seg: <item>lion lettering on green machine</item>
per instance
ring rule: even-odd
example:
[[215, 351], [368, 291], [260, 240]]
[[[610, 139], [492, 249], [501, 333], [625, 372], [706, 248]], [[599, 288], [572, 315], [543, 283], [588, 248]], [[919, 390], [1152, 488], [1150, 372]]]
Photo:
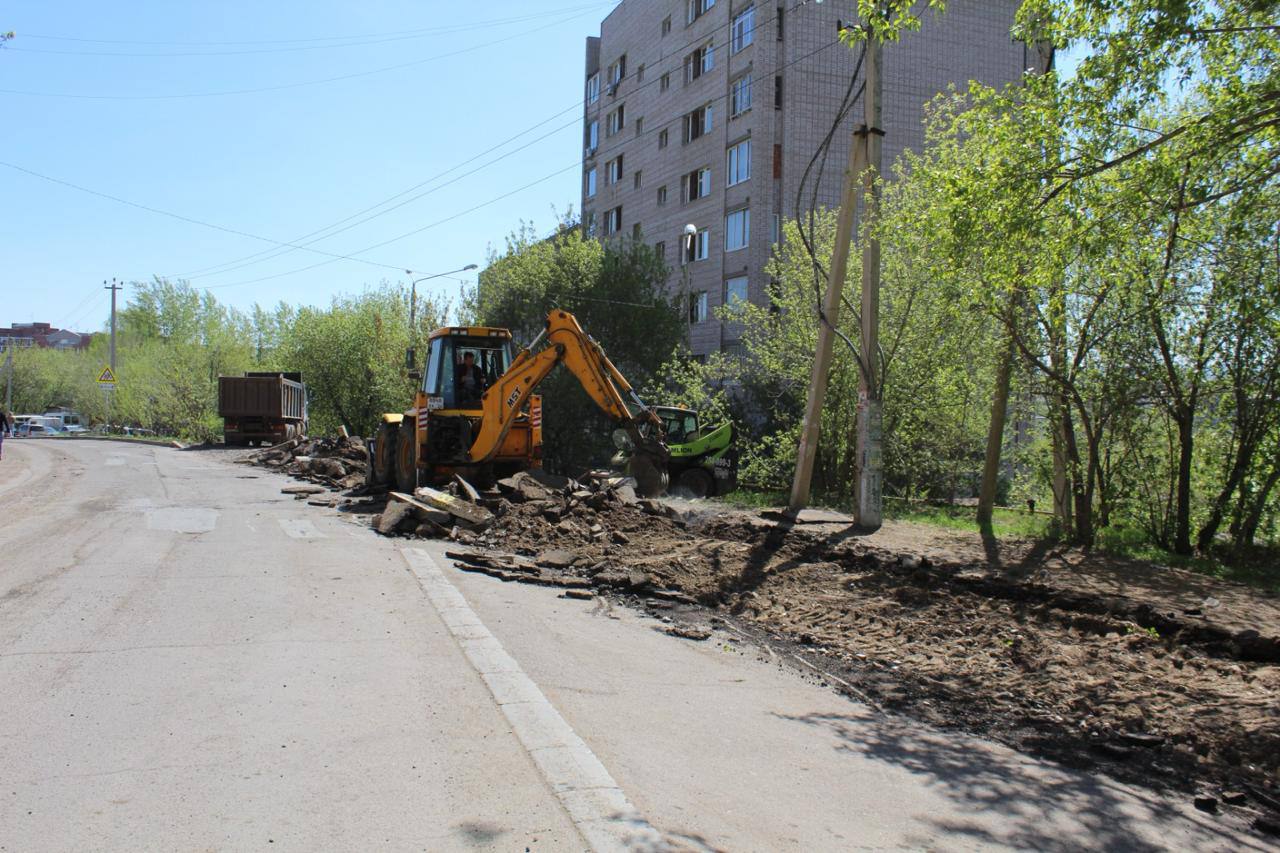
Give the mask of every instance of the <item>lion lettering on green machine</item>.
[[514, 407], [520, 395], [520, 389], [517, 388], [512, 391], [507, 400], [506, 403], [509, 409]]

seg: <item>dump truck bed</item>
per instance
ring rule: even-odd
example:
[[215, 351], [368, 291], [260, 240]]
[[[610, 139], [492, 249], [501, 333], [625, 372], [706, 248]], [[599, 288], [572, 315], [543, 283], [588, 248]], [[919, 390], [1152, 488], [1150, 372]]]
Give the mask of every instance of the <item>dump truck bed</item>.
[[279, 375], [258, 375], [239, 377], [219, 377], [219, 417], [261, 417], [261, 418], [299, 421], [303, 419], [305, 408], [305, 391], [302, 383]]

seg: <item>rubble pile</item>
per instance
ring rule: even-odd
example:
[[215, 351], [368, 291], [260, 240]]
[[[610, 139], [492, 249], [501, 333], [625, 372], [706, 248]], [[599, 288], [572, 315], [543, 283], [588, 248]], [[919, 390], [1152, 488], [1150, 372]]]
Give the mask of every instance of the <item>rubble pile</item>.
[[360, 437], [340, 437], [334, 438], [293, 439], [248, 455], [244, 461], [275, 469], [301, 479], [339, 489], [352, 489], [365, 485], [369, 466], [367, 445]]

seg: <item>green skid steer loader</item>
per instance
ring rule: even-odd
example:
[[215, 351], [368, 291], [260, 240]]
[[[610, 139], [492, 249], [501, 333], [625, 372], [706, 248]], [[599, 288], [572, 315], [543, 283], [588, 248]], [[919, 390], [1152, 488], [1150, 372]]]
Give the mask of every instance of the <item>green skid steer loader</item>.
[[[669, 470], [670, 492], [678, 496], [691, 496], [697, 498], [727, 494], [735, 489], [737, 484], [738, 450], [733, 446], [734, 429], [729, 421], [712, 428], [704, 428], [697, 412], [675, 407], [654, 406], [653, 411], [662, 422], [666, 434], [665, 441], [670, 451]], [[630, 451], [628, 436], [614, 433], [620, 451], [612, 459], [614, 467], [629, 471]]]

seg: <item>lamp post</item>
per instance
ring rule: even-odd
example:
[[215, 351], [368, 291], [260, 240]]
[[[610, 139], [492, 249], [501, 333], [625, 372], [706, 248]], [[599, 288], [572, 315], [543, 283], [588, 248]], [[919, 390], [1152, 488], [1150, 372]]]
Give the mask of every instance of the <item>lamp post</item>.
[[[411, 281], [410, 330], [411, 340], [416, 343], [416, 285], [420, 282], [449, 275], [454, 273], [473, 270], [477, 269], [477, 265], [473, 263], [460, 268], [417, 278]], [[406, 365], [409, 370], [414, 370], [416, 366], [416, 346], [410, 346], [406, 354]], [[405, 269], [406, 275], [412, 276], [414, 271]]]
[[693, 322], [693, 315], [691, 299], [689, 276], [689, 265], [692, 259], [694, 242], [696, 238], [698, 230], [695, 224], [689, 223], [684, 226], [681, 252], [682, 270], [682, 284], [686, 302], [687, 320], [687, 332], [688, 342], [691, 348], [691, 329]]

